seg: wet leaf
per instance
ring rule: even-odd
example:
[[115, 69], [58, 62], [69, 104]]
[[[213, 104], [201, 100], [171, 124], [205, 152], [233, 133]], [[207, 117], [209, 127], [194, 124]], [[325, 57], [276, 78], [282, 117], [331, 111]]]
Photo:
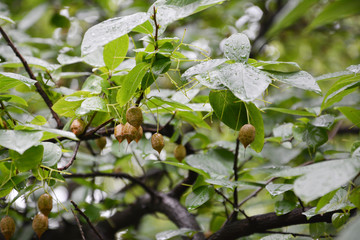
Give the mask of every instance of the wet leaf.
[[248, 60], [251, 48], [250, 42], [248, 38], [245, 34], [241, 33], [237, 33], [230, 36], [230, 37], [225, 40], [224, 47], [224, 53], [225, 57], [231, 60], [236, 60], [234, 61], [239, 62], [246, 63]]

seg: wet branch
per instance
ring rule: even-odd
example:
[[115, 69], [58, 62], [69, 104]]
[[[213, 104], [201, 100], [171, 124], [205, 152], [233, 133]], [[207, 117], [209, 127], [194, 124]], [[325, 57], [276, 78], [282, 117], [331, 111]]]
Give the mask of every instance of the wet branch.
[[63, 127], [63, 125], [58, 115], [54, 112], [52, 108], [53, 104], [46, 93], [42, 88], [40, 84], [34, 75], [30, 67], [25, 59], [20, 53], [2, 27], [0, 25], [0, 32], [10, 47], [18, 58], [19, 58], [23, 65], [30, 78], [36, 81], [35, 86], [38, 92], [41, 96], [45, 102], [49, 109], [52, 115], [56, 121], [57, 122], [57, 126], [59, 129]]

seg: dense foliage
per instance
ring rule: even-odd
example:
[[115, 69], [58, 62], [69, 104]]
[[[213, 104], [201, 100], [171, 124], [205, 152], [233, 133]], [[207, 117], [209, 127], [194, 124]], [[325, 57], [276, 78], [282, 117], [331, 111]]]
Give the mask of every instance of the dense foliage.
[[55, 1], [5, 0], [0, 5], [0, 191], [1, 239], [64, 239], [168, 239], [188, 238], [199, 239], [358, 239], [360, 220], [355, 214], [360, 206], [360, 111], [359, 107], [360, 61], [359, 21], [360, 2], [343, 0], [331, 1], [282, 1], [162, 0], [152, 1], [132, 0]]

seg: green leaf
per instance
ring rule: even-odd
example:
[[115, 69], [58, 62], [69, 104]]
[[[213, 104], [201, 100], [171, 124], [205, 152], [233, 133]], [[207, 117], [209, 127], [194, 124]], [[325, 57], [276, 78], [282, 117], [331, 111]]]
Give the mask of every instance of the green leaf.
[[85, 99], [81, 104], [81, 108], [86, 110], [93, 111], [107, 112], [106, 102], [103, 98], [97, 97], [92, 97]]
[[133, 28], [146, 22], [149, 18], [148, 14], [143, 12], [139, 12], [134, 14], [126, 16], [109, 19], [98, 24], [88, 29], [85, 34], [82, 42], [81, 49], [82, 56], [88, 55], [89, 53], [93, 52], [100, 47], [105, 45], [114, 40], [130, 32]]
[[210, 91], [209, 98], [210, 103], [215, 113], [219, 120], [220, 120], [229, 127], [233, 129], [238, 131], [241, 127], [243, 125], [247, 123], [247, 114], [245, 105], [243, 101], [241, 101], [233, 95], [231, 91], [227, 90], [221, 91]]
[[357, 216], [351, 221], [347, 224], [345, 226], [340, 233], [339, 235], [338, 233], [338, 238], [336, 238], [340, 240], [343, 239], [358, 239], [360, 235], [360, 216]]
[[295, 238], [290, 234], [272, 234], [270, 235], [269, 235], [260, 239], [261, 240], [289, 240]]
[[272, 81], [268, 75], [262, 71], [250, 65], [238, 62], [233, 64], [229, 64], [220, 69], [215, 71], [215, 75], [218, 79], [217, 80], [225, 86], [238, 98], [244, 101], [253, 101], [263, 93], [271, 82]]
[[189, 80], [195, 76], [196, 76], [196, 78], [202, 85], [206, 86], [211, 89], [223, 89], [224, 87], [218, 78], [218, 72], [213, 70], [217, 69], [221, 69], [221, 65], [227, 61], [226, 59], [213, 59], [215, 60], [210, 60], [196, 65], [186, 70], [182, 76], [182, 78], [188, 79]]
[[[1, 20], [5, 21], [5, 22], [15, 24], [15, 22], [11, 19], [8, 17], [1, 15], [0, 16], [0, 21]], [[1, 23], [1, 21], [0, 22], [0, 26], [4, 25]]]
[[308, 31], [312, 30], [318, 27], [329, 23], [333, 23], [335, 21], [339, 19], [345, 18], [360, 13], [360, 2], [358, 1], [339, 0], [331, 2], [323, 9], [323, 10], [311, 23], [307, 28]]
[[157, 11], [157, 21], [160, 26], [160, 34], [163, 33], [167, 26], [168, 25], [176, 20], [184, 18], [197, 12], [202, 11], [210, 7], [223, 2], [225, 0], [202, 0], [194, 1], [188, 0], [184, 1], [164, 0], [158, 0], [149, 8], [148, 13], [153, 14], [154, 6]]
[[18, 152], [14, 151], [9, 151], [10, 156], [13, 160], [16, 167], [20, 172], [25, 172], [38, 167], [40, 164], [43, 157], [44, 147], [41, 145], [37, 145], [39, 146], [34, 146], [26, 150], [24, 153], [20, 154]]
[[346, 224], [350, 216], [350, 214], [348, 213], [334, 213], [332, 216], [332, 223], [335, 228], [339, 228], [345, 224]]
[[250, 65], [258, 68], [262, 70], [272, 71], [279, 72], [288, 73], [293, 72], [297, 72], [301, 70], [300, 66], [297, 63], [293, 62], [288, 62], [270, 61], [259, 61]]
[[86, 214], [90, 220], [91, 222], [95, 222], [99, 220], [100, 216], [100, 209], [96, 206], [93, 204], [87, 204], [85, 208], [84, 214]]
[[248, 38], [245, 34], [241, 33], [236, 33], [227, 38], [224, 43], [224, 54], [227, 59], [234, 60], [237, 62], [247, 63], [250, 53], [251, 47], [250, 42]]
[[162, 98], [155, 96], [147, 100], [149, 101], [148, 105], [150, 108], [154, 108], [161, 107], [165, 108], [172, 112], [172, 111], [179, 110], [183, 110], [192, 111], [192, 109], [185, 105], [167, 98]]
[[287, 2], [287, 5], [282, 8], [280, 12], [276, 17], [270, 29], [266, 34], [266, 36], [270, 38], [278, 33], [282, 30], [290, 26], [296, 22], [299, 19], [304, 16], [304, 13], [307, 13], [310, 8], [315, 4], [319, 2], [316, 0], [303, 0], [301, 1], [293, 1]]
[[102, 91], [102, 86], [103, 86], [105, 81], [102, 77], [94, 75], [92, 75], [87, 78], [82, 87], [82, 91], [87, 91], [92, 93], [93, 94], [100, 94]]
[[10, 102], [23, 105], [26, 106], [28, 106], [27, 101], [21, 97], [20, 96], [12, 95], [8, 95], [2, 94], [4, 95], [0, 95], [0, 99], [1, 101]]
[[316, 127], [311, 125], [312, 124], [308, 124], [303, 135], [303, 139], [309, 147], [317, 147], [322, 145], [327, 142], [328, 138], [328, 136], [327, 132], [325, 128]]
[[147, 21], [146, 21], [142, 24], [139, 25], [132, 29], [133, 32], [137, 32], [146, 34], [150, 34], [149, 35], [153, 33], [153, 27], [150, 22], [149, 20]]
[[28, 149], [35, 145], [37, 145], [42, 137], [43, 133], [39, 131], [26, 131], [6, 130], [0, 130], [0, 145], [9, 149], [15, 150], [16, 151], [21, 154], [22, 154]]
[[7, 72], [0, 72], [0, 92], [4, 92], [21, 84], [24, 84], [29, 87], [35, 84], [37, 82], [36, 81], [27, 77], [21, 76], [23, 75]]
[[298, 88], [315, 92], [319, 94], [321, 94], [321, 90], [314, 78], [308, 73], [305, 71], [298, 71], [296, 72], [288, 73], [276, 72], [272, 72], [268, 73], [274, 78], [282, 82]]
[[338, 110], [348, 119], [355, 125], [358, 127], [360, 127], [360, 110], [350, 107], [337, 107], [336, 109]]
[[323, 110], [329, 107], [335, 103], [341, 101], [344, 97], [348, 95], [357, 89], [358, 86], [360, 86], [360, 74], [355, 74], [350, 76], [346, 75], [340, 78], [339, 79], [335, 84], [333, 84], [326, 94], [323, 101], [321, 106], [321, 110]]
[[117, 94], [117, 98], [116, 96], [117, 102], [121, 105], [119, 106], [124, 106], [131, 98], [140, 84], [147, 71], [150, 67], [149, 63], [142, 62], [142, 63], [137, 64], [128, 74], [121, 87]]
[[291, 184], [277, 184], [271, 183], [265, 186], [266, 189], [273, 197], [284, 193], [285, 192], [293, 189], [293, 185]]
[[262, 108], [262, 110], [267, 111], [267, 110], [279, 112], [289, 114], [291, 115], [306, 116], [316, 117], [316, 114], [307, 111], [299, 110], [294, 110], [285, 108], [269, 107], [265, 107], [267, 108]]
[[74, 133], [67, 131], [51, 128], [43, 127], [43, 126], [27, 124], [28, 125], [22, 126], [20, 130], [38, 130], [43, 131], [43, 135], [41, 139], [41, 141], [43, 141], [52, 138], [59, 137], [59, 136], [67, 138], [75, 141], [79, 140], [75, 135]]
[[177, 230], [170, 230], [162, 232], [156, 234], [156, 240], [164, 240], [171, 239], [175, 237], [179, 237], [184, 236], [191, 237], [196, 231], [186, 228], [181, 228]]
[[182, 169], [189, 170], [193, 171], [208, 178], [210, 177], [209, 174], [202, 170], [188, 165], [183, 163], [173, 162], [167, 161], [163, 161], [160, 163], [163, 163], [177, 167]]
[[124, 59], [127, 53], [129, 45], [129, 38], [127, 34], [124, 35], [106, 44], [104, 48], [103, 55], [104, 61], [106, 66], [109, 70], [113, 70], [119, 66], [121, 62], [123, 62]]
[[43, 125], [47, 123], [47, 120], [41, 115], [37, 115], [39, 116], [35, 116], [33, 120], [32, 119], [31, 124], [38, 125]]
[[194, 190], [187, 196], [185, 201], [185, 205], [189, 211], [193, 210], [199, 207], [208, 201], [213, 196], [214, 192], [214, 190], [212, 186], [200, 186]]
[[225, 150], [219, 151], [221, 150], [211, 150], [206, 153], [198, 154], [193, 154], [186, 157], [185, 161], [191, 166], [195, 168], [203, 170], [211, 176], [211, 178], [216, 178], [230, 176], [232, 169], [232, 163], [234, 156], [232, 153]]
[[306, 202], [309, 202], [318, 198], [342, 186], [355, 177], [360, 169], [360, 159], [346, 159], [344, 160], [335, 160], [313, 164], [315, 166], [307, 166], [310, 168], [302, 167], [298, 170], [298, 174], [302, 171], [304, 175], [295, 180], [294, 185], [294, 191], [296, 195]]
[[275, 204], [275, 211], [276, 215], [283, 215], [288, 213], [294, 209], [296, 208], [296, 204], [293, 202], [284, 200], [282, 201], [277, 201]]
[[[38, 68], [45, 71], [52, 72], [60, 68], [62, 66], [58, 64], [51, 64], [44, 60], [39, 58], [29, 56], [25, 56], [27, 57], [24, 57], [30, 67], [33, 67]], [[15, 61], [9, 62], [0, 63], [0, 66], [6, 68], [16, 68], [23, 67], [23, 65], [21, 61], [17, 59]]]
[[358, 208], [360, 209], [360, 189], [359, 187], [355, 189], [351, 192], [351, 193], [349, 197], [349, 199], [351, 202], [352, 203]]
[[256, 131], [256, 133], [254, 141], [250, 144], [252, 149], [256, 151], [257, 152], [261, 152], [262, 149], [264, 145], [264, 139], [265, 135], [264, 130], [264, 125], [262, 116], [260, 111], [256, 106], [254, 103], [250, 102], [246, 104], [249, 115], [250, 123], [255, 127]]
[[62, 151], [60, 147], [53, 143], [47, 142], [43, 142], [42, 144], [44, 148], [44, 150], [42, 162], [43, 165], [50, 167], [54, 166], [60, 159], [62, 155]]
[[197, 112], [179, 111], [178, 111], [175, 116], [175, 117], [187, 122], [196, 126], [199, 127], [210, 129], [212, 128], [202, 119], [202, 117], [201, 113]]
[[90, 92], [86, 91], [78, 91], [70, 95], [68, 95], [60, 99], [53, 105], [52, 109], [58, 114], [62, 116], [69, 117], [75, 117], [76, 115], [75, 111], [80, 107], [82, 103], [90, 94]]

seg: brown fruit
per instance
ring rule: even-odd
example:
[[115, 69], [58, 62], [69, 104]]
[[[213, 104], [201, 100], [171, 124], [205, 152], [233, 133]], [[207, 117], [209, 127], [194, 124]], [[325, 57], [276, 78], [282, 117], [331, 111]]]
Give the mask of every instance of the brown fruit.
[[80, 119], [75, 119], [72, 123], [70, 129], [73, 133], [77, 136], [81, 135], [84, 131], [85, 129], [85, 125], [84, 121], [83, 121]]
[[143, 135], [143, 128], [140, 126], [137, 130], [137, 135], [135, 139], [136, 143], [138, 143], [142, 137]]
[[128, 145], [131, 141], [135, 140], [138, 134], [138, 129], [132, 125], [127, 122], [124, 127], [123, 134], [124, 132], [124, 137], [127, 139]]
[[42, 213], [46, 216], [48, 216], [51, 211], [53, 206], [52, 197], [52, 196], [46, 193], [40, 196], [38, 200], [38, 207], [41, 213]]
[[119, 141], [120, 144], [125, 138], [124, 133], [124, 125], [122, 124], [117, 125], [114, 129], [114, 134], [115, 138]]
[[238, 137], [239, 141], [242, 143], [245, 148], [254, 141], [256, 133], [256, 130], [254, 126], [250, 124], [246, 124], [242, 126], [239, 132], [239, 136]]
[[180, 163], [186, 156], [186, 149], [183, 145], [179, 145], [175, 148], [174, 152], [174, 156]]
[[106, 142], [106, 137], [101, 137], [97, 139], [96, 138], [95, 142], [97, 145], [101, 150], [105, 148], [106, 144], [107, 140]]
[[127, 110], [126, 115], [126, 119], [128, 123], [137, 128], [139, 128], [143, 121], [143, 117], [141, 109], [138, 107], [131, 107]]
[[48, 217], [41, 213], [39, 213], [34, 217], [32, 225], [33, 229], [39, 238], [41, 237], [44, 232], [48, 229]]
[[163, 136], [159, 133], [154, 133], [156, 134], [153, 134], [151, 138], [151, 142], [153, 149], [155, 149], [160, 155], [160, 153], [164, 146], [164, 140]]
[[13, 219], [9, 216], [6, 216], [2, 218], [0, 222], [0, 226], [1, 232], [5, 238], [7, 240], [11, 239], [15, 231], [15, 223]]

